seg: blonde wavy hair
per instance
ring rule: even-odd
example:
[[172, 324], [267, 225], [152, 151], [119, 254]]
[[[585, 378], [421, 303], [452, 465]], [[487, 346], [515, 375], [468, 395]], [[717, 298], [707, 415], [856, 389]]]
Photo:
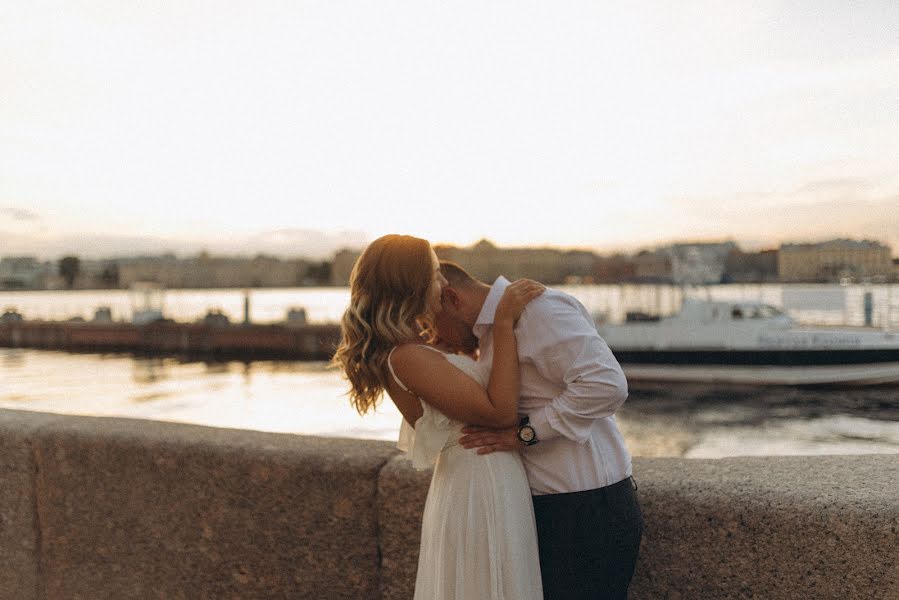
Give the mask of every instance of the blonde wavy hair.
[[428, 293], [434, 278], [430, 244], [425, 240], [411, 236], [391, 234], [381, 237], [370, 244], [355, 263], [350, 278], [351, 298], [341, 322], [342, 338], [331, 363], [341, 368], [351, 387], [348, 393], [352, 406], [363, 416], [379, 402], [387, 385], [387, 357], [392, 348], [401, 344], [428, 338], [433, 320], [428, 307]]

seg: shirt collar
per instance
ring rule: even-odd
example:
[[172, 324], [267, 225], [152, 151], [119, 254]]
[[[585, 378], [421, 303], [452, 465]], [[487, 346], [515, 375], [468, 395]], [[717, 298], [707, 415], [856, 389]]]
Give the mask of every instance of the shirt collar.
[[494, 322], [496, 309], [505, 289], [511, 284], [506, 278], [500, 275], [495, 281], [490, 289], [475, 323], [472, 329], [474, 334], [480, 339], [483, 334]]

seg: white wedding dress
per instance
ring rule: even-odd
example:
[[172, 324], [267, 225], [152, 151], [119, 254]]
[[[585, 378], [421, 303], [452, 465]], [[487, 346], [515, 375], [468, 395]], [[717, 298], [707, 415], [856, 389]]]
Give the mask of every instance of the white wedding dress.
[[[434, 468], [423, 515], [420, 550], [414, 598], [419, 600], [543, 600], [534, 514], [529, 485], [519, 454], [515, 452], [498, 452], [480, 455], [457, 444], [464, 424], [447, 417], [423, 401], [423, 414], [413, 428], [403, 420], [398, 447], [408, 453], [416, 469]], [[485, 387], [489, 379], [488, 368], [466, 356], [441, 353], [455, 366]], [[398, 384], [405, 389], [405, 385], [393, 374]]]

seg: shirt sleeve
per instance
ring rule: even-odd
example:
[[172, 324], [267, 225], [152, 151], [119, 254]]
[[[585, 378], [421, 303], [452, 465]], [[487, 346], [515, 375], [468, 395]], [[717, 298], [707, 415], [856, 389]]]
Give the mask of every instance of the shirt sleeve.
[[560, 294], [550, 298], [540, 298], [532, 302], [523, 313], [519, 323], [522, 341], [526, 343], [520, 345], [520, 359], [531, 361], [540, 375], [563, 389], [547, 406], [527, 414], [539, 440], [546, 440], [562, 436], [577, 442], [586, 442], [596, 420], [613, 415], [624, 402], [628, 394], [627, 382], [621, 367], [606, 343], [599, 335], [589, 315], [576, 299]]

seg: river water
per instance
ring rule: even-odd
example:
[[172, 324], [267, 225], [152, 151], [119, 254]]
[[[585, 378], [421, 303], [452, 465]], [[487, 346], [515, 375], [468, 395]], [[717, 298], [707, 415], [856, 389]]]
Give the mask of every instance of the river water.
[[[345, 386], [338, 373], [319, 362], [269, 361], [212, 363], [165, 358], [136, 357], [126, 354], [74, 354], [48, 351], [0, 348], [0, 407], [68, 414], [130, 417], [264, 431], [395, 440], [401, 416], [387, 400], [374, 415], [356, 416], [344, 396]], [[899, 386], [857, 389], [808, 389], [677, 384], [632, 384], [630, 397], [616, 417], [633, 453], [638, 456], [716, 457], [746, 455], [899, 453]], [[668, 313], [677, 309], [683, 296], [759, 300], [779, 306], [791, 297], [826, 298], [827, 302], [795, 307], [789, 313], [803, 322], [862, 325], [865, 293], [872, 293], [874, 325], [899, 324], [899, 286], [828, 286], [730, 285], [687, 290], [665, 286], [564, 286], [592, 311], [620, 321], [627, 310]], [[90, 318], [97, 306], [110, 306], [114, 319], [129, 320], [133, 299], [126, 290], [58, 292], [0, 292], [0, 310], [13, 306], [30, 319]], [[250, 316], [254, 322], [280, 322], [291, 307], [305, 307], [310, 322], [336, 322], [349, 299], [347, 288], [300, 288], [251, 291]], [[210, 308], [220, 309], [235, 322], [243, 319], [244, 294], [242, 290], [168, 290], [163, 298], [166, 315], [184, 322], [201, 318]]]
[[[134, 357], [123, 354], [76, 354], [25, 349], [0, 349], [0, 407], [68, 414], [139, 418], [265, 431], [390, 440], [396, 440], [401, 416], [388, 400], [374, 413], [361, 418], [352, 410], [343, 394], [346, 388], [338, 373], [320, 362], [273, 361], [204, 363], [167, 358]], [[631, 387], [631, 395], [616, 417], [633, 455], [642, 456], [715, 457], [749, 455], [899, 453], [899, 387], [835, 390], [800, 390], [789, 388], [643, 384]]]
[[[684, 296], [724, 300], [755, 300], [786, 308], [794, 318], [804, 323], [864, 325], [865, 294], [871, 294], [871, 322], [875, 327], [889, 326], [899, 327], [899, 284], [855, 285], [807, 285], [748, 284], [693, 287], [678, 287], [663, 285], [592, 285], [558, 286], [563, 290], [575, 296], [593, 313], [612, 321], [623, 321], [625, 312], [635, 310], [660, 314], [676, 313]], [[89, 320], [100, 305], [110, 307], [114, 320], [130, 320], [133, 306], [141, 300], [128, 290], [86, 290], [82, 291], [36, 291], [0, 292], [0, 312], [13, 307], [29, 319], [63, 320], [78, 316]], [[249, 292], [250, 319], [255, 322], [276, 322], [284, 320], [290, 307], [303, 307], [311, 322], [338, 322], [349, 301], [349, 288], [332, 288], [294, 288], [254, 289]], [[202, 318], [210, 308], [220, 310], [234, 321], [242, 321], [244, 317], [244, 291], [239, 289], [217, 290], [166, 290], [162, 298], [165, 315], [179, 321], [192, 321]]]

